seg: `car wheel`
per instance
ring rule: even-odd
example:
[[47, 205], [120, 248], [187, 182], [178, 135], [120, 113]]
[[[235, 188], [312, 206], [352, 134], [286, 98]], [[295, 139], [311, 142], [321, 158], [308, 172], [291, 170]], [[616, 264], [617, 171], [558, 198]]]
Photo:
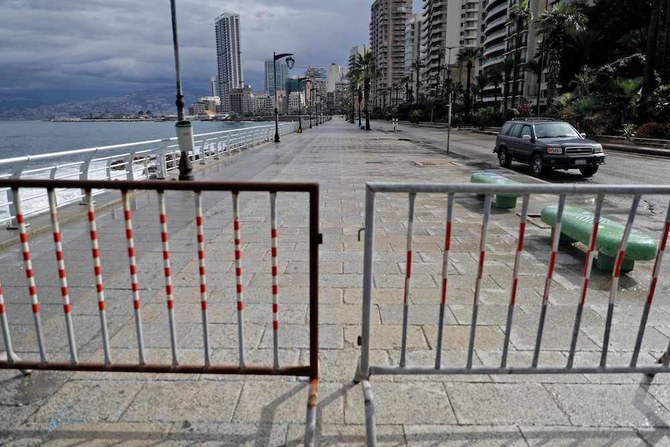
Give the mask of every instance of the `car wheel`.
[[592, 177], [598, 170], [598, 166], [591, 166], [587, 167], [579, 168], [580, 172], [581, 173], [583, 177]]
[[498, 152], [498, 157], [500, 166], [505, 168], [509, 168], [511, 165], [512, 160], [511, 159], [506, 148], [500, 148]]
[[532, 158], [531, 163], [531, 168], [532, 174], [536, 177], [540, 177], [546, 175], [548, 171], [544, 164], [542, 155], [538, 154], [534, 154]]

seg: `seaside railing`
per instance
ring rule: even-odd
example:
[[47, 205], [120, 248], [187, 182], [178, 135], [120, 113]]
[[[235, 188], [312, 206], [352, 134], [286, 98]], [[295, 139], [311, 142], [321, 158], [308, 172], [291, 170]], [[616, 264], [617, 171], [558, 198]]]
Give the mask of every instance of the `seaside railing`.
[[[180, 152], [176, 137], [164, 139], [88, 148], [14, 157], [0, 160], [0, 178], [66, 180], [128, 180], [165, 179], [178, 170]], [[255, 146], [272, 140], [275, 128], [272, 124], [194, 135], [194, 151], [189, 155], [193, 163], [204, 165], [210, 160]], [[0, 224], [15, 229], [17, 212], [13, 192], [8, 188], [0, 188]], [[24, 213], [26, 217], [49, 211], [49, 203], [47, 195], [44, 191], [34, 191], [23, 195]], [[85, 197], [85, 191], [57, 190], [54, 195], [58, 207], [80, 201]], [[299, 123], [289, 122], [279, 124], [280, 135], [285, 135], [296, 131]], [[101, 194], [105, 190], [98, 190], [94, 194]]]

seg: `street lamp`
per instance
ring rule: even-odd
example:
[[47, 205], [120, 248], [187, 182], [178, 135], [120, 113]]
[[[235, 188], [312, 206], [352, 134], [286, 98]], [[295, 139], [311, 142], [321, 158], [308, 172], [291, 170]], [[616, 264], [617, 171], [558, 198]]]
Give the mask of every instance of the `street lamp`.
[[451, 87], [451, 80], [450, 76], [451, 72], [450, 68], [451, 66], [451, 49], [461, 48], [461, 46], [451, 46], [445, 48], [448, 50], [447, 69], [447, 81], [448, 103], [448, 111], [447, 134], [447, 141], [446, 152], [448, 156], [450, 149], [450, 137], [452, 118], [453, 94]]
[[310, 78], [306, 78], [308, 79], [305, 79], [305, 92], [307, 92], [307, 84], [309, 84], [309, 101], [308, 99], [309, 107], [309, 127], [311, 130], [312, 126], [312, 81]]
[[277, 83], [276, 66], [278, 61], [283, 58], [287, 58], [286, 59], [287, 66], [289, 70], [293, 68], [295, 61], [292, 53], [285, 53], [277, 54], [273, 52], [273, 63], [274, 79], [275, 101], [275, 126], [276, 128], [274, 140], [275, 143], [279, 143], [280, 141], [278, 119], [279, 113], [278, 106]]
[[[315, 126], [319, 126], [318, 115], [318, 103], [316, 102], [318, 99], [318, 93], [319, 89], [315, 87], [314, 86], [311, 90], [311, 103], [315, 108], [315, 118], [316, 118], [315, 122]], [[311, 122], [310, 120], [310, 124], [311, 126]]]
[[[302, 127], [301, 112], [302, 114], [301, 106], [302, 98], [299, 98], [299, 112], [298, 110], [299, 116], [299, 126], [298, 133], [302, 133], [303, 130]], [[301, 94], [302, 92], [300, 86], [301, 82], [305, 81], [305, 83], [310, 82], [311, 84], [311, 80], [307, 77], [300, 77], [297, 79], [298, 85], [298, 90]]]
[[176, 103], [178, 114], [178, 121], [176, 124], [176, 131], [178, 140], [178, 144], [181, 152], [179, 163], [179, 180], [193, 180], [192, 167], [188, 152], [193, 151], [194, 144], [193, 135], [192, 122], [184, 120], [184, 98], [182, 92], [179, 57], [176, 9], [175, 0], [171, 0], [171, 8], [174, 55], [175, 61], [176, 83], [177, 92], [176, 97]]

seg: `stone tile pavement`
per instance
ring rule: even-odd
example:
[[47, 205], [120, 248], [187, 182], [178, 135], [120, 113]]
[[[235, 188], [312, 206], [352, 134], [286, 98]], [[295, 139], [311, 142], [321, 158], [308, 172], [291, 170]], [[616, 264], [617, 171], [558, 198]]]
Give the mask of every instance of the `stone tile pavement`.
[[[25, 379], [15, 371], [0, 371], [0, 442], [5, 445], [301, 445], [308, 385], [297, 379], [227, 376], [39, 372]], [[360, 333], [363, 244], [356, 237], [363, 224], [365, 181], [467, 182], [475, 166], [444, 156], [438, 148], [414, 144], [390, 133], [361, 131], [336, 119], [303, 134], [287, 136], [279, 146], [265, 144], [199, 173], [200, 178], [260, 181], [319, 181], [321, 188], [320, 325], [321, 369], [318, 439], [320, 445], [364, 445], [364, 410], [361, 388], [352, 382], [358, 354], [357, 338]], [[641, 377], [586, 375], [560, 376], [377, 376], [372, 378], [380, 445], [627, 445], [666, 444], [670, 414], [668, 377], [658, 377], [650, 384]], [[371, 359], [374, 365], [398, 365], [399, 357], [406, 236], [407, 198], [401, 195], [378, 196]], [[281, 365], [308, 364], [308, 207], [304, 196], [286, 193], [278, 196]], [[409, 364], [428, 366], [434, 363], [446, 199], [438, 195], [418, 196], [409, 337]], [[267, 194], [241, 194], [247, 363], [271, 365], [272, 350], [269, 218]], [[233, 243], [230, 194], [204, 194], [212, 353], [214, 363], [234, 364], [238, 361]], [[475, 353], [475, 365], [493, 366], [499, 363], [519, 224], [515, 212], [494, 210], [490, 228]], [[462, 366], [466, 360], [482, 205], [476, 197], [459, 197], [456, 206], [443, 363]], [[189, 364], [203, 361], [196, 250], [191, 197], [186, 193], [169, 193], [168, 198], [180, 360]], [[156, 199], [151, 193], [136, 196], [135, 211], [139, 273], [148, 361], [170, 363], [170, 355]], [[130, 298], [122, 214], [113, 206], [98, 217], [114, 361], [137, 362], [133, 314]], [[530, 365], [548, 256], [549, 229], [536, 220], [529, 226], [520, 274], [520, 293], [511, 340], [510, 365]], [[74, 306], [74, 320], [82, 360], [103, 360], [88, 234], [80, 222], [64, 228], [65, 255]], [[551, 293], [541, 365], [562, 365], [566, 362], [584, 255], [578, 247], [562, 246]], [[48, 236], [35, 236], [31, 241], [50, 358], [68, 360], [68, 356], [52, 242]], [[18, 246], [0, 252], [0, 269], [16, 352], [23, 358], [37, 358], [37, 349]], [[610, 364], [625, 365], [628, 361], [649, 280], [651, 263], [641, 263], [621, 280], [611, 346]], [[593, 365], [598, 361], [607, 306], [608, 276], [595, 271], [579, 341], [576, 365]], [[640, 362], [652, 363], [667, 348], [670, 335], [670, 300], [667, 266], [662, 275]], [[637, 222], [642, 230], [658, 235], [663, 220], [645, 211]], [[541, 196], [531, 206], [534, 213], [554, 198]], [[626, 209], [609, 202], [606, 214], [620, 216]], [[535, 181], [518, 174], [506, 172], [521, 182]], [[592, 206], [581, 198], [570, 198], [571, 202]]]

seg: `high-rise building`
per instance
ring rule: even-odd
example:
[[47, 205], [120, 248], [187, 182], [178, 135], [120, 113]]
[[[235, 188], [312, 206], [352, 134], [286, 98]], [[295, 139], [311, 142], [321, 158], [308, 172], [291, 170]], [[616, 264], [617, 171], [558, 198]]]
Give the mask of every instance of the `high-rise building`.
[[[434, 94], [437, 87], [443, 80], [445, 75], [445, 69], [456, 64], [458, 51], [461, 46], [461, 19], [463, 0], [423, 0], [423, 18], [421, 40], [423, 61], [422, 83], [429, 93]], [[447, 59], [451, 53], [451, 59]]]
[[284, 90], [286, 82], [289, 77], [289, 69], [285, 62], [279, 61], [275, 62], [273, 68], [273, 61], [268, 59], [265, 63], [265, 91], [271, 95], [275, 95], [275, 83], [273, 79], [276, 70], [276, 84], [278, 90]]
[[353, 71], [355, 63], [359, 55], [363, 55], [366, 51], [370, 50], [364, 45], [358, 45], [350, 49], [348, 63], [348, 71]]
[[211, 96], [215, 96], [217, 97], [219, 96], [218, 89], [218, 76], [212, 76], [210, 80], [210, 92]]
[[[405, 28], [404, 71], [404, 77], [409, 79], [409, 84], [405, 90], [405, 95], [410, 96], [409, 91], [413, 92], [412, 97], [416, 97], [417, 73], [415, 69], [415, 62], [421, 63], [421, 42], [422, 14], [414, 14], [407, 22]], [[409, 97], [405, 97], [405, 100], [409, 100]], [[418, 75], [420, 79], [420, 70]]]
[[341, 66], [333, 63], [329, 66], [327, 77], [326, 92], [335, 92], [336, 84], [344, 79], [346, 75], [346, 67]]
[[412, 0], [375, 0], [371, 7], [370, 40], [372, 53], [381, 76], [374, 83], [371, 94], [373, 106], [382, 107], [387, 104], [391, 90], [394, 84], [400, 84], [403, 78], [404, 66], [405, 24], [412, 14]]
[[215, 24], [216, 44], [218, 68], [218, 93], [221, 99], [221, 111], [226, 112], [231, 111], [230, 100], [230, 95], [233, 89], [240, 88], [243, 86], [243, 77], [241, 57], [240, 34], [240, 18], [239, 14], [229, 13], [224, 13], [215, 19]]

